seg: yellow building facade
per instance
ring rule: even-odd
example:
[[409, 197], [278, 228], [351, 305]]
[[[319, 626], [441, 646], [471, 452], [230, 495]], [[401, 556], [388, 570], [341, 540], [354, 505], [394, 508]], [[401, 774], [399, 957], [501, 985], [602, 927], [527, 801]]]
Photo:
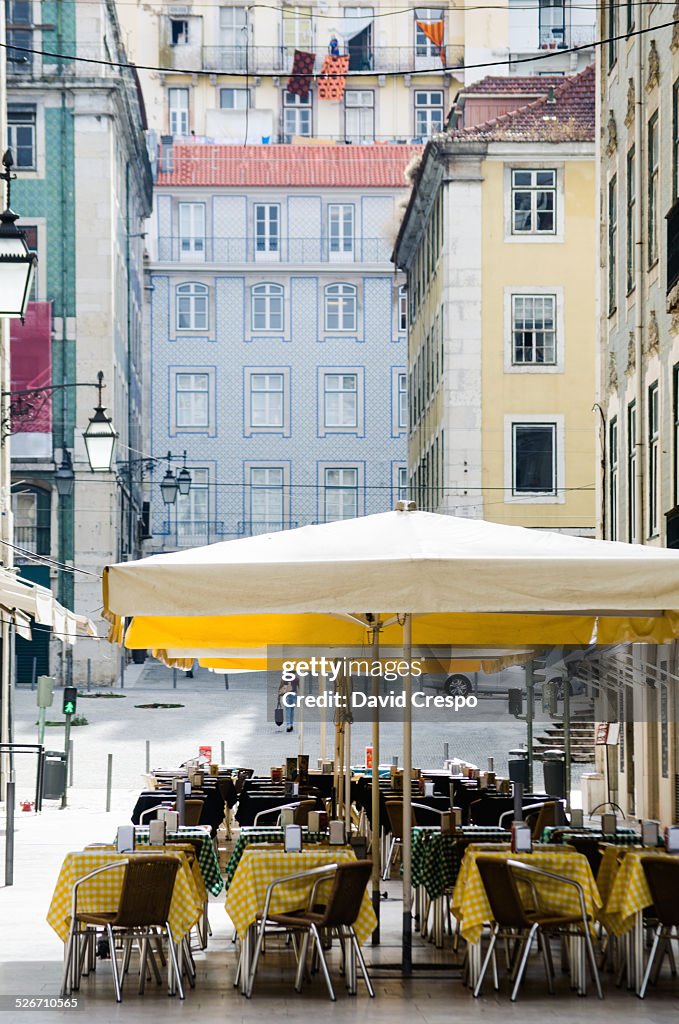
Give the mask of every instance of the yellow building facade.
[[[425, 509], [506, 523], [593, 536], [596, 522], [595, 501], [597, 418], [595, 400], [596, 265], [595, 230], [594, 73], [593, 68], [563, 81], [515, 81], [518, 109], [478, 124], [464, 124], [426, 146], [396, 245], [395, 261], [408, 274], [409, 334], [409, 483], [411, 496]], [[506, 107], [513, 105], [507, 82], [500, 88], [488, 80], [466, 91]], [[525, 102], [525, 88], [543, 93]]]

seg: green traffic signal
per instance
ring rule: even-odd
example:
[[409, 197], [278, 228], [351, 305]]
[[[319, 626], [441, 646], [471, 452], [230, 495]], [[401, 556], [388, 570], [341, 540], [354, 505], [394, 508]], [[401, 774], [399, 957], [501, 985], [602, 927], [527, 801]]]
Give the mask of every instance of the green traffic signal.
[[75, 711], [75, 705], [70, 700], [64, 704], [64, 714], [73, 714]]

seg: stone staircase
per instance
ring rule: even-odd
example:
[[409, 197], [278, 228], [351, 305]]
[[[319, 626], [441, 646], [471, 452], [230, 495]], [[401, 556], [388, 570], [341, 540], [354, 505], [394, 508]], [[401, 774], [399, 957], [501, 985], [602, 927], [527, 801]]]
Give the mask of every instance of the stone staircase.
[[[595, 762], [595, 726], [593, 721], [576, 720], [571, 720], [570, 728], [571, 744], [571, 759], [573, 763], [591, 764]], [[541, 734], [534, 736], [534, 759], [539, 760], [544, 760], [544, 751], [552, 749], [564, 750], [564, 730], [562, 721], [555, 720], [554, 722], [546, 726]]]

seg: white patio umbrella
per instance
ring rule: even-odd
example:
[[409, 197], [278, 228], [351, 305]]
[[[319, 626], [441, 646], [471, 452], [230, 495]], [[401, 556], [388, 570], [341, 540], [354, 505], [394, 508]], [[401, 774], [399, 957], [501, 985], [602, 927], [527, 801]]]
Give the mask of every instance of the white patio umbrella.
[[[403, 641], [407, 661], [413, 644], [579, 644], [630, 641], [663, 642], [679, 635], [679, 552], [583, 538], [415, 511], [411, 503], [400, 503], [398, 511], [226, 542], [107, 567], [104, 574], [104, 605], [118, 637], [123, 616], [135, 616], [128, 640], [130, 646], [162, 647], [261, 648], [263, 643], [352, 643], [379, 617], [383, 643]], [[403, 967], [410, 971], [411, 908], [412, 904], [410, 831], [403, 830]], [[406, 705], [404, 728], [404, 821], [410, 821], [411, 730], [410, 703], [412, 679], [405, 677]]]

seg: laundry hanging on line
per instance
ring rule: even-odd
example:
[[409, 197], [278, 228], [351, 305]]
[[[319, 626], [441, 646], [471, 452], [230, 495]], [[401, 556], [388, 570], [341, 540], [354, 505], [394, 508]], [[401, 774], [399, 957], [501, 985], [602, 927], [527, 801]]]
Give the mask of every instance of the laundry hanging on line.
[[316, 54], [304, 51], [295, 50], [294, 54], [292, 72], [287, 84], [287, 93], [305, 98], [309, 93], [315, 64]]

